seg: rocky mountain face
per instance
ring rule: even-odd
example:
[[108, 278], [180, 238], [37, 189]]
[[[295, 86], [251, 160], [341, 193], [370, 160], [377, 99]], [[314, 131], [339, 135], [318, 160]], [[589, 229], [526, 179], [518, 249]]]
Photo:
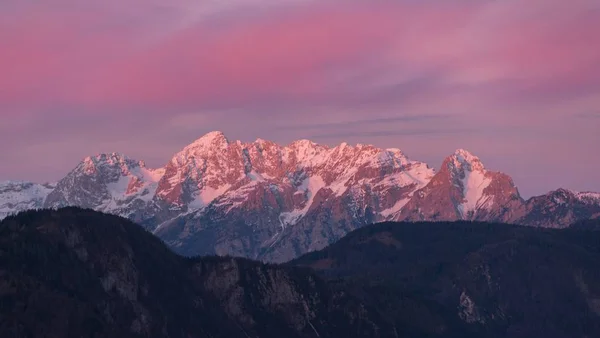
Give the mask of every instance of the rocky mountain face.
[[121, 154], [114, 153], [110, 154], [103, 154], [92, 157], [87, 157], [62, 179], [56, 184], [54, 189], [50, 191], [43, 204], [47, 208], [56, 208], [68, 206], [77, 206], [115, 214], [130, 218], [136, 221], [140, 221], [151, 216], [142, 214], [150, 208], [157, 191], [158, 183], [164, 173], [165, 169], [147, 169], [143, 161], [136, 161]]
[[502, 221], [506, 222], [517, 221], [523, 216], [522, 208], [525, 202], [521, 197], [511, 178], [506, 174], [486, 170], [479, 158], [464, 150], [457, 150], [453, 155], [445, 159], [440, 170], [425, 187], [417, 191], [409, 202], [393, 219], [400, 221], [418, 221], [422, 220], [437, 221], [470, 220], [495, 221]]
[[8, 216], [9, 214], [24, 210], [35, 209], [43, 207], [45, 201], [50, 192], [56, 187], [52, 184], [39, 184], [28, 182], [12, 182], [0, 182], [0, 220]]
[[[408, 159], [399, 149], [381, 149], [368, 145], [352, 146], [344, 143], [335, 147], [322, 146], [307, 140], [296, 141], [286, 147], [260, 139], [250, 143], [228, 140], [221, 132], [212, 132], [200, 138], [175, 155], [162, 169], [149, 169], [143, 163], [115, 153], [86, 158], [71, 172], [54, 186], [31, 185], [37, 193], [19, 197], [19, 184], [11, 184], [15, 188], [0, 189], [0, 217], [21, 210], [40, 207], [54, 208], [72, 205], [89, 208], [126, 217], [139, 223], [163, 239], [178, 252], [187, 255], [210, 254], [227, 254], [278, 262], [282, 262], [307, 252], [323, 248], [351, 231], [367, 224], [384, 221], [451, 220], [471, 220], [496, 221], [546, 227], [566, 227], [576, 221], [599, 217], [600, 199], [597, 194], [568, 192], [561, 190], [525, 201], [520, 195], [511, 178], [504, 174], [487, 170], [477, 157], [464, 150], [459, 150], [447, 158], [437, 173], [424, 163]], [[560, 193], [569, 195], [562, 204], [554, 202]]]
[[435, 332], [454, 331], [457, 324], [451, 318], [467, 325], [468, 331], [477, 337], [523, 338], [528, 337], [600, 337], [600, 274], [597, 268], [600, 261], [600, 220], [583, 222], [567, 229], [552, 229], [515, 226], [504, 224], [469, 222], [407, 223], [383, 223], [361, 228], [321, 251], [310, 253], [289, 263], [290, 266], [304, 266], [313, 268], [324, 278], [333, 281], [343, 280], [346, 287], [360, 289], [363, 301], [375, 304], [391, 317], [397, 327], [404, 327], [407, 320], [415, 327], [429, 328]]
[[521, 223], [541, 227], [554, 227], [558, 224], [569, 224], [584, 220], [600, 218], [600, 193], [580, 193], [574, 192], [564, 189], [559, 189], [545, 195], [534, 197], [527, 201], [522, 212], [524, 216], [519, 220]]
[[262, 140], [247, 144], [236, 142], [231, 143], [220, 133], [208, 135], [189, 146], [171, 160], [159, 185], [157, 205], [169, 206], [168, 215], [157, 217], [158, 225], [153, 231], [181, 252], [187, 254], [208, 253], [229, 254], [280, 261], [293, 257], [308, 250], [321, 248], [360, 226], [390, 215], [401, 208], [401, 201], [408, 199], [416, 189], [423, 187], [433, 175], [433, 170], [423, 163], [409, 160], [397, 149], [382, 150], [372, 146], [360, 145], [354, 147], [344, 144], [334, 148], [325, 147], [306, 140], [297, 141], [286, 147]]

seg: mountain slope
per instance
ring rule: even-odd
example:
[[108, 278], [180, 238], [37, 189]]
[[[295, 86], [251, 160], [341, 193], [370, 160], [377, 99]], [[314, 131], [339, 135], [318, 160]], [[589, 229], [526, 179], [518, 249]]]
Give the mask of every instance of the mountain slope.
[[[277, 261], [284, 261], [308, 250], [321, 248], [361, 225], [383, 218], [401, 207], [399, 201], [408, 199], [415, 190], [425, 185], [433, 174], [433, 170], [423, 163], [410, 160], [398, 149], [383, 150], [371, 146], [359, 145], [355, 147], [345, 144], [332, 148], [321, 146], [306, 140], [295, 141], [286, 148], [262, 139], [252, 143], [230, 142], [220, 133], [210, 133], [187, 147], [170, 161], [157, 191], [162, 209], [152, 221], [157, 224], [153, 231], [182, 254], [230, 254], [256, 258], [267, 258], [262, 253], [271, 248], [281, 248], [267, 259]], [[315, 233], [293, 248], [283, 240], [290, 230]]]
[[600, 335], [600, 274], [597, 267], [600, 262], [600, 232], [590, 231], [591, 225], [563, 230], [544, 229], [494, 224], [461, 222], [453, 223], [436, 223], [387, 223], [370, 226], [357, 230], [335, 244], [321, 251], [305, 255], [288, 264], [315, 268], [322, 276], [335, 280], [339, 279], [364, 291], [365, 302], [375, 296], [378, 303], [402, 318], [409, 309], [405, 298], [418, 296], [433, 301], [469, 327], [479, 337], [594, 337]]
[[454, 337], [458, 338], [593, 337], [600, 335], [600, 275], [596, 269], [600, 260], [600, 233], [591, 221], [580, 227], [562, 230], [517, 227], [504, 224], [468, 223], [386, 223], [369, 226], [353, 232], [332, 246], [283, 265], [268, 265], [244, 259], [224, 257], [186, 258], [175, 255], [158, 239], [126, 219], [77, 208], [31, 211], [6, 218], [0, 224], [0, 336], [5, 337], [268, 337]]
[[[73, 205], [126, 217], [140, 224], [164, 240], [177, 252], [186, 255], [233, 255], [278, 262], [285, 261], [307, 252], [318, 250], [336, 241], [351, 231], [371, 223], [385, 221], [433, 221], [466, 220], [494, 221], [544, 227], [567, 227], [574, 222], [600, 217], [600, 199], [597, 194], [572, 192], [561, 190], [524, 201], [509, 175], [487, 170], [479, 158], [463, 149], [446, 158], [438, 173], [422, 162], [411, 160], [400, 149], [382, 149], [367, 145], [352, 146], [344, 143], [334, 147], [323, 146], [307, 140], [299, 140], [285, 146], [261, 139], [247, 143], [229, 140], [222, 132], [211, 132], [183, 148], [163, 168], [149, 169], [144, 163], [116, 153], [87, 157], [53, 187], [25, 183], [13, 184], [11, 188], [0, 188], [0, 218], [21, 210], [41, 207], [54, 208]], [[23, 189], [31, 189], [32, 193], [22, 194]]]
[[266, 265], [241, 259], [221, 258], [187, 259], [175, 255], [155, 237], [125, 219], [76, 208], [68, 208], [55, 211], [47, 210], [23, 213], [0, 221], [0, 336], [9, 337], [268, 337], [393, 337], [395, 328], [377, 311], [334, 285], [329, 285], [305, 269]]
[[0, 182], [0, 220], [13, 213], [25, 210], [42, 208], [48, 195], [56, 186], [52, 184], [39, 184], [27, 182], [21, 182], [8, 181], [4, 182]]
[[500, 172], [494, 172], [486, 170], [479, 158], [464, 150], [457, 150], [453, 155], [445, 159], [440, 170], [425, 187], [417, 191], [415, 195], [399, 213], [395, 216], [393, 220], [407, 220], [411, 221], [426, 220], [487, 220], [504, 221], [508, 220], [512, 211], [520, 209], [524, 202], [510, 177]]
[[565, 224], [571, 224], [581, 220], [596, 219], [600, 218], [600, 193], [588, 193], [574, 192], [564, 189], [558, 189], [545, 195], [534, 197], [527, 201], [521, 214], [523, 215], [515, 222], [540, 227], [556, 227]]
[[121, 154], [113, 153], [111, 154], [103, 154], [86, 158], [65, 177], [56, 184], [56, 188], [49, 193], [44, 203], [44, 208], [56, 208], [68, 206], [77, 206], [85, 208], [92, 208], [98, 211], [108, 212], [130, 218], [137, 221], [144, 219], [148, 217], [143, 214], [154, 197], [159, 179], [163, 176], [164, 169], [147, 169], [143, 161], [136, 161]]

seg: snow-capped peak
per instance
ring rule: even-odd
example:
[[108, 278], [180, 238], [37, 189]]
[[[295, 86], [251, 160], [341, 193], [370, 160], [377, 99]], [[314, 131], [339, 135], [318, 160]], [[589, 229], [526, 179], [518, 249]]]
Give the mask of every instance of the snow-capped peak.
[[142, 161], [136, 161], [122, 154], [112, 152], [114, 153], [109, 153], [99, 154], [95, 156], [89, 156], [83, 159], [75, 170], [76, 171], [82, 171], [87, 174], [93, 174], [98, 170], [102, 170], [102, 168], [119, 168], [123, 174], [127, 174], [131, 169], [140, 167], [144, 168], [146, 164]]
[[294, 149], [300, 151], [309, 149], [313, 149], [319, 147], [327, 148], [324, 146], [322, 146], [312, 141], [305, 139], [301, 139], [293, 142], [287, 147]]
[[388, 154], [393, 156], [394, 157], [406, 160], [407, 161], [408, 161], [408, 157], [406, 155], [401, 149], [395, 148], [388, 148], [384, 151]]
[[193, 142], [184, 148], [184, 152], [186, 150], [198, 149], [199, 148], [204, 149], [210, 147], [225, 147], [229, 145], [229, 141], [222, 131], [213, 131], [204, 135]]
[[267, 144], [269, 144], [273, 143], [271, 141], [260, 138], [258, 138], [253, 142], [256, 144], [262, 145]]
[[592, 192], [574, 192], [575, 195], [578, 200], [584, 203], [599, 204], [600, 202], [600, 193]]
[[468, 151], [463, 149], [457, 149], [454, 153], [450, 158], [450, 163], [455, 169], [459, 169], [469, 171], [480, 171], [485, 172], [485, 168], [483, 164], [479, 158]]
[[47, 184], [38, 184], [29, 182], [17, 181], [7, 181], [3, 182], [0, 182], [0, 220], [11, 214], [30, 209], [41, 208], [46, 197], [55, 187], [55, 184], [45, 183]]
[[89, 156], [83, 159], [83, 162], [104, 163], [113, 164], [119, 163], [123, 163], [132, 160], [123, 154], [115, 152], [111, 152], [113, 153], [104, 153], [98, 154], [94, 156]]
[[226, 149], [230, 146], [230, 143], [226, 136], [220, 131], [214, 131], [206, 134], [196, 140], [185, 147], [171, 159], [171, 164], [177, 166], [185, 165], [191, 159], [205, 158], [210, 156], [216, 152], [220, 152]]
[[329, 149], [327, 146], [320, 145], [309, 140], [302, 139], [304, 140], [299, 140], [292, 143], [286, 148], [290, 149], [294, 153], [298, 162], [306, 164], [314, 165], [319, 164], [325, 162], [328, 157], [328, 153]]
[[463, 149], [458, 149], [450, 156], [445, 160], [445, 169], [449, 170], [451, 183], [461, 191], [462, 201], [457, 205], [461, 218], [465, 219], [469, 219], [471, 214], [479, 209], [488, 209], [493, 203], [494, 196], [489, 196], [484, 193], [485, 189], [492, 183], [493, 177], [486, 170], [479, 158], [468, 151]]
[[552, 197], [556, 201], [570, 200], [575, 199], [585, 203], [600, 203], [600, 193], [594, 192], [582, 192], [564, 188], [560, 188], [543, 195]]
[[391, 153], [403, 155], [404, 157], [404, 154], [401, 149], [397, 148], [387, 148], [386, 151]]
[[236, 141], [238, 142], [238, 146], [242, 148], [255, 147], [257, 150], [262, 151], [269, 148], [274, 147], [279, 148], [281, 147], [272, 141], [259, 138], [257, 138], [253, 143], [245, 144], [240, 141]]

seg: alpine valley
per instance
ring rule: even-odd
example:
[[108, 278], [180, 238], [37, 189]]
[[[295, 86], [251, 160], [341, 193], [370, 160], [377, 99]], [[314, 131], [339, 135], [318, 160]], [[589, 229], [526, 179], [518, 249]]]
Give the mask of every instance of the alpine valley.
[[506, 174], [487, 170], [478, 157], [461, 149], [445, 159], [437, 172], [425, 163], [408, 159], [400, 149], [380, 149], [370, 145], [350, 145], [343, 143], [335, 147], [319, 145], [307, 140], [296, 141], [285, 147], [272, 142], [259, 139], [251, 143], [229, 140], [220, 132], [210, 132], [178, 152], [163, 168], [150, 169], [144, 163], [116, 153], [87, 157], [60, 181], [49, 184], [22, 182], [0, 182], [0, 218], [28, 209], [75, 206], [122, 216], [136, 222], [165, 241], [175, 251], [184, 255], [233, 255], [274, 262], [284, 262], [308, 252], [320, 250], [352, 231], [368, 224], [387, 221], [447, 221], [464, 220], [498, 222], [550, 228], [564, 228], [580, 221], [600, 218], [600, 193], [582, 193], [561, 189], [526, 200], [522, 198], [512, 179]]

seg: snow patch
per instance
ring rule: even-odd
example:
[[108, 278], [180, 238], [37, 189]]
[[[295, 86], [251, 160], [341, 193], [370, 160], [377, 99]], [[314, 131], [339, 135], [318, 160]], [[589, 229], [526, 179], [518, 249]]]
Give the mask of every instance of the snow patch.
[[307, 196], [307, 200], [305, 206], [300, 209], [295, 209], [289, 212], [285, 212], [280, 214], [280, 220], [283, 226], [296, 224], [300, 219], [304, 217], [310, 208], [313, 203], [315, 197], [318, 192], [326, 186], [326, 185], [322, 177], [318, 176], [314, 176], [305, 179], [298, 188], [299, 192], [304, 192]]
[[478, 322], [485, 325], [485, 319], [480, 315], [479, 310], [477, 306], [473, 300], [463, 291], [460, 296], [459, 303], [459, 311], [458, 315], [465, 322], [470, 324]]
[[107, 184], [107, 189], [110, 194], [112, 198], [112, 199], [117, 200], [123, 199], [127, 192], [127, 188], [128, 188], [130, 181], [134, 178], [127, 176], [121, 176], [117, 181], [110, 183]]
[[226, 184], [218, 188], [206, 187], [199, 192], [195, 197], [194, 200], [189, 203], [188, 209], [193, 211], [205, 208], [207, 206], [213, 201], [224, 194], [228, 190], [231, 188], [231, 184]]
[[[117, 180], [106, 184], [106, 188], [109, 196], [98, 209], [108, 212], [120, 214], [119, 209], [126, 207], [125, 202], [131, 203], [136, 200], [141, 200], [146, 203], [150, 202], [153, 198], [158, 187], [158, 183], [164, 174], [164, 169], [152, 170], [141, 166], [130, 169], [124, 170]], [[129, 186], [133, 181], [137, 181], [137, 189], [133, 192], [128, 192]]]
[[264, 182], [267, 180], [273, 180], [276, 178], [265, 173], [259, 173], [253, 170], [247, 174], [246, 175], [251, 181], [258, 182]]
[[336, 197], [340, 197], [341, 196], [346, 192], [348, 188], [347, 183], [349, 179], [349, 177], [345, 177], [345, 179], [341, 179], [336, 181], [331, 184], [330, 188], [333, 192]]
[[252, 171], [246, 175], [251, 181], [259, 182], [263, 182], [264, 180], [264, 179], [261, 174], [260, 174], [255, 171]]
[[600, 204], [600, 193], [590, 192], [578, 192], [580, 193], [576, 193], [576, 195], [577, 199], [585, 203], [596, 204]]
[[409, 202], [411, 198], [409, 197], [407, 198], [401, 199], [396, 202], [393, 207], [384, 210], [380, 212], [380, 215], [386, 219], [391, 216], [397, 213]]
[[470, 171], [464, 170], [465, 177], [462, 181], [464, 198], [463, 203], [459, 206], [459, 210], [463, 216], [467, 215], [470, 212], [478, 209], [487, 207], [492, 202], [488, 199], [482, 199], [484, 196], [483, 191], [489, 186], [492, 181], [491, 178], [486, 177], [485, 172], [477, 170], [475, 171]]

